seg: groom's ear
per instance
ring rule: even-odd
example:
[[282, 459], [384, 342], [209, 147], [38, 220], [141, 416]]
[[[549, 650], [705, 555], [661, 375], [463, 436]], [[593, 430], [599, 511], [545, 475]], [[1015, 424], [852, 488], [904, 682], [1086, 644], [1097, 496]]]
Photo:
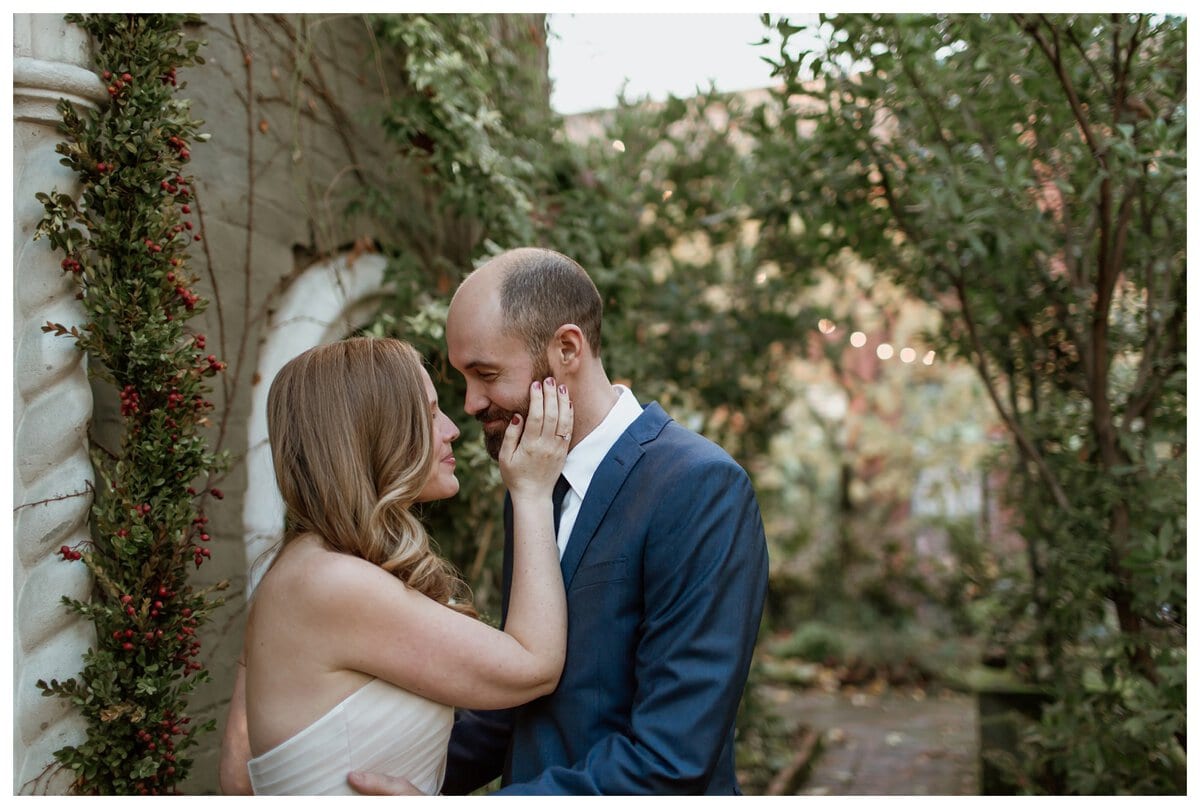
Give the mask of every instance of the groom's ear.
[[588, 350], [586, 341], [580, 329], [577, 325], [569, 323], [561, 326], [557, 329], [547, 350], [549, 365], [556, 376], [564, 377], [578, 373], [581, 360], [585, 357]]

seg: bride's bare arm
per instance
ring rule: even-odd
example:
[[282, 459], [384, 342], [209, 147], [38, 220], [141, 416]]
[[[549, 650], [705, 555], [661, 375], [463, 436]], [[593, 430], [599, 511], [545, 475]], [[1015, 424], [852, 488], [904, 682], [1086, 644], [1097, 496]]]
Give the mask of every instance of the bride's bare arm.
[[323, 657], [344, 668], [362, 671], [444, 704], [477, 709], [512, 707], [551, 692], [557, 685], [565, 656], [566, 606], [555, 537], [550, 495], [565, 458], [573, 415], [565, 391], [535, 382], [528, 418], [509, 426], [501, 452], [501, 469], [513, 500], [514, 518], [513, 580], [504, 632], [454, 611], [403, 585], [393, 576], [358, 558], [339, 555], [322, 557], [322, 564], [306, 575], [316, 639], [329, 645]]
[[511, 497], [513, 510], [513, 568], [505, 630], [553, 674], [544, 692], [551, 692], [557, 685], [565, 657], [566, 631], [566, 604], [553, 519], [552, 491], [562, 470], [573, 425], [573, 414], [564, 387], [554, 388], [554, 380], [548, 379], [542, 384], [533, 382], [528, 419], [517, 443], [518, 428], [512, 424], [507, 431], [499, 459], [502, 475]]
[[245, 667], [243, 659], [239, 659], [236, 669], [236, 677], [220, 751], [219, 774], [219, 782], [222, 793], [226, 795], [253, 795], [247, 763], [251, 756], [248, 733], [245, 693]]

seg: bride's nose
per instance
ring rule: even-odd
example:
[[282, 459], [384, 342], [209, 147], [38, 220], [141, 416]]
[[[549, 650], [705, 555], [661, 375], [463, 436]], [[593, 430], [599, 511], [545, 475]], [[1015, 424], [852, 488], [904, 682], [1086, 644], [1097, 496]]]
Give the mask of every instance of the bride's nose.
[[446, 414], [441, 413], [439, 419], [441, 423], [439, 432], [443, 438], [447, 443], [452, 442], [458, 439], [461, 433], [456, 424]]

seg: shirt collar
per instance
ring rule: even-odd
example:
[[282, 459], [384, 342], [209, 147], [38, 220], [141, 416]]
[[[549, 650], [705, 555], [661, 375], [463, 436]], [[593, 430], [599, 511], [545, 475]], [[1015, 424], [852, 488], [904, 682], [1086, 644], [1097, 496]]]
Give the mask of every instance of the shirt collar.
[[577, 444], [569, 453], [564, 464], [563, 475], [571, 485], [571, 490], [581, 499], [585, 496], [597, 469], [612, 447], [629, 426], [643, 413], [642, 407], [630, 389], [621, 385], [612, 386], [620, 395], [601, 423]]

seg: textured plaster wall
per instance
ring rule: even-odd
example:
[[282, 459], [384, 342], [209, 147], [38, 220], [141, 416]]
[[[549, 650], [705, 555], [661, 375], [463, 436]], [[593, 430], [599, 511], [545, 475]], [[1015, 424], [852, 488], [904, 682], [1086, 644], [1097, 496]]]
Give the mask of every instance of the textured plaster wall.
[[[187, 96], [195, 100], [193, 110], [213, 139], [191, 150], [204, 240], [196, 245], [191, 266], [200, 277], [199, 291], [214, 302], [195, 323], [209, 338], [209, 348], [230, 364], [224, 379], [218, 382], [213, 397], [217, 406], [210, 438], [233, 455], [233, 464], [220, 484], [225, 500], [208, 502], [214, 559], [196, 573], [200, 583], [228, 579], [227, 603], [204, 634], [204, 662], [212, 673], [213, 681], [197, 690], [192, 703], [200, 719], [216, 718], [219, 730], [204, 737], [186, 793], [216, 793], [219, 743], [242, 638], [248, 558], [244, 517], [271, 502], [256, 495], [248, 498], [251, 406], [271, 382], [260, 370], [260, 353], [281, 325], [275, 310], [313, 263], [343, 253], [357, 241], [378, 238], [369, 220], [343, 222], [339, 192], [353, 192], [356, 166], [379, 165], [390, 158], [387, 147], [360, 124], [363, 110], [381, 99], [362, 19], [354, 15], [322, 18], [272, 15], [211, 15], [194, 34], [207, 40], [204, 68], [187, 71]], [[306, 302], [313, 311], [330, 307], [316, 297]], [[289, 347], [294, 355], [309, 346], [298, 341]], [[300, 54], [312, 54], [316, 69], [306, 63]], [[309, 317], [302, 305], [293, 316]], [[258, 490], [273, 484], [255, 479]]]

